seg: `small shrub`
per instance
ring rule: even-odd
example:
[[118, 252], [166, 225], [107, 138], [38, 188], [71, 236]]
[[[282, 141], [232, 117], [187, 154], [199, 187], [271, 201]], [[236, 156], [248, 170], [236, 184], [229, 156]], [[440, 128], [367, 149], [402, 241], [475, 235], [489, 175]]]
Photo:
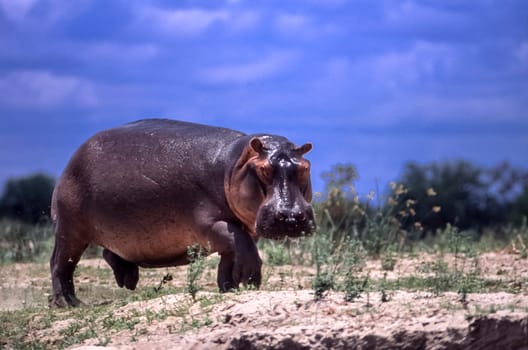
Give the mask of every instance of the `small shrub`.
[[528, 226], [527, 217], [525, 216], [522, 220], [520, 227], [516, 228], [510, 229], [510, 235], [509, 233], [511, 243], [510, 244], [512, 248], [513, 252], [518, 253], [520, 258], [525, 259], [528, 257]]
[[158, 286], [153, 289], [157, 292], [161, 291], [161, 290], [168, 282], [173, 280], [173, 278], [172, 274], [168, 273], [165, 275], [164, 275]]
[[316, 268], [316, 274], [312, 283], [316, 299], [322, 299], [328, 290], [344, 291], [346, 300], [351, 301], [358, 297], [364, 289], [367, 280], [358, 279], [356, 276], [361, 272], [365, 262], [366, 252], [362, 244], [359, 240], [343, 235], [338, 235], [339, 239], [335, 240], [337, 229], [330, 216], [327, 212], [328, 231], [319, 230], [312, 238], [312, 259]]
[[387, 273], [384, 273], [383, 279], [382, 280], [380, 284], [380, 290], [381, 302], [386, 302], [390, 301], [391, 295], [391, 294], [387, 292], [388, 287], [387, 285], [387, 281], [386, 276], [387, 278]]
[[266, 256], [266, 260], [269, 265], [276, 266], [282, 266], [291, 263], [289, 252], [289, 248], [287, 246], [287, 241], [283, 240], [279, 242], [271, 241], [272, 240], [267, 240], [262, 244], [262, 248]]
[[381, 260], [381, 266], [384, 271], [393, 271], [396, 264], [397, 260], [394, 254], [392, 253], [386, 253], [382, 255]]
[[334, 275], [327, 271], [324, 271], [317, 274], [314, 279], [312, 287], [313, 287], [316, 299], [319, 300], [323, 298], [327, 294], [325, 293], [329, 291], [335, 287]]
[[188, 247], [187, 254], [189, 259], [189, 263], [187, 271], [187, 290], [192, 298], [193, 302], [196, 302], [196, 296], [201, 287], [198, 283], [198, 281], [206, 266], [206, 262], [205, 258], [207, 254], [203, 247], [202, 247], [197, 244]]
[[349, 273], [345, 275], [343, 282], [344, 301], [351, 302], [356, 299], [367, 289], [369, 281], [369, 276], [363, 277], [365, 278], [360, 278], [356, 277], [354, 273]]

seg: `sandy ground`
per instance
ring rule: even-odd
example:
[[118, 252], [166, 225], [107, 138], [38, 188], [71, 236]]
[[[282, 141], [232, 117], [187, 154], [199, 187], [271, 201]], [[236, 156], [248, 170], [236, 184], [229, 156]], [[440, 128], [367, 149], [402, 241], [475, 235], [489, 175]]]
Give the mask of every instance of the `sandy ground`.
[[[364, 293], [352, 302], [345, 302], [342, 293], [330, 292], [321, 300], [316, 301], [309, 286], [314, 269], [288, 266], [265, 268], [263, 290], [224, 294], [213, 293], [215, 276], [214, 263], [205, 274], [201, 283], [207, 291], [200, 292], [195, 303], [187, 293], [177, 293], [146, 300], [124, 303], [119, 301], [135, 293], [116, 288], [111, 272], [101, 259], [83, 260], [76, 279], [80, 297], [86, 302], [86, 315], [100, 302], [114, 303], [105, 314], [94, 316], [94, 324], [102, 324], [110, 319], [129, 322], [130, 326], [108, 331], [106, 341], [102, 341], [102, 333], [69, 347], [73, 349], [377, 349], [528, 349], [528, 260], [509, 254], [488, 253], [480, 256], [479, 267], [482, 275], [489, 279], [500, 279], [518, 285], [515, 293], [504, 292], [480, 294], [469, 294], [463, 303], [458, 293], [448, 292], [437, 295], [428, 291], [413, 292], [401, 290], [389, 291], [385, 302], [379, 291]], [[49, 277], [44, 264], [14, 264], [0, 267], [0, 306], [3, 310], [45, 305], [49, 288]], [[46, 328], [35, 326], [28, 334], [28, 340], [36, 339], [51, 345], [65, 335], [65, 330], [76, 323], [83, 324], [78, 330], [79, 334], [86, 330], [82, 317], [59, 317]], [[418, 274], [425, 275], [430, 274], [429, 267], [438, 257], [427, 255], [398, 260], [393, 271], [387, 272], [387, 280]], [[141, 270], [140, 289], [156, 285], [165, 273], [169, 272], [175, 277], [170, 286], [178, 288], [185, 284], [185, 268]], [[368, 261], [366, 269], [372, 278], [385, 275], [378, 260]], [[455, 258], [448, 256], [443, 259], [451, 265], [455, 262]], [[36, 315], [32, 321], [37, 324], [42, 316]]]
[[[382, 302], [379, 293], [374, 293], [353, 303], [345, 302], [340, 294], [332, 293], [321, 301], [315, 301], [310, 291], [278, 291], [274, 292], [248, 292], [229, 298], [215, 306], [204, 315], [203, 310], [197, 308], [191, 312], [191, 317], [200, 320], [207, 318], [213, 320], [209, 326], [181, 334], [171, 334], [171, 329], [178, 321], [169, 319], [149, 325], [143, 337], [131, 342], [131, 332], [123, 332], [112, 338], [110, 349], [319, 349], [495, 349], [499, 346], [505, 349], [528, 349], [528, 316], [526, 311], [515, 311], [528, 304], [528, 296], [515, 296], [503, 293], [470, 296], [468, 309], [464, 309], [459, 305], [457, 293], [447, 293], [441, 297], [432, 297], [425, 293], [396, 292], [389, 302]], [[119, 312], [125, 313], [133, 308], [176, 308], [183, 301], [173, 295], [163, 299], [131, 304]], [[480, 310], [497, 310], [485, 315], [473, 313], [477, 304]], [[95, 349], [93, 341], [74, 349]]]

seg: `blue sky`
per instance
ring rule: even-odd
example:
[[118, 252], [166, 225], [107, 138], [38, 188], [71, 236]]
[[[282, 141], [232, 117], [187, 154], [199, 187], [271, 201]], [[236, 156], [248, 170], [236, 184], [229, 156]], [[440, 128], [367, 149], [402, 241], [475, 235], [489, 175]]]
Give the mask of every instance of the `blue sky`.
[[370, 0], [220, 1], [0, 0], [0, 181], [36, 171], [59, 175], [74, 150], [94, 132], [142, 118], [165, 117], [234, 128], [248, 133], [265, 132], [285, 135], [297, 143], [313, 142], [312, 173], [315, 190], [323, 190], [320, 173], [338, 162], [355, 164], [360, 174], [358, 189], [363, 193], [396, 179], [406, 161], [425, 162], [464, 158], [484, 167], [504, 160], [528, 169], [528, 1], [501, 0], [374, 1]]

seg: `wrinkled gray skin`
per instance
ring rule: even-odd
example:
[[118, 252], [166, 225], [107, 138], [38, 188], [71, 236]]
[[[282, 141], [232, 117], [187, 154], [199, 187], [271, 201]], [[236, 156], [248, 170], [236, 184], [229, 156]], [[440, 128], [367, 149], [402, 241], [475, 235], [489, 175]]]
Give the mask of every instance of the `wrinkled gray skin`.
[[310, 150], [312, 145], [296, 147], [284, 137], [267, 135], [248, 135], [232, 130], [176, 121], [152, 119], [140, 121], [98, 133], [83, 144], [72, 157], [57, 184], [52, 199], [52, 217], [55, 222], [55, 245], [50, 262], [53, 293], [50, 306], [78, 306], [80, 302], [75, 295], [73, 272], [82, 254], [90, 243], [104, 247], [103, 256], [112, 268], [118, 285], [133, 290], [139, 281], [138, 267], [160, 267], [188, 264], [187, 248], [198, 243], [210, 253], [219, 252], [220, 258], [217, 281], [220, 291], [228, 291], [241, 283], [259, 286], [261, 278], [261, 261], [255, 243], [259, 236], [276, 239], [288, 236], [295, 237], [313, 232], [315, 228], [311, 200], [311, 190], [308, 161], [302, 158], [302, 154]]

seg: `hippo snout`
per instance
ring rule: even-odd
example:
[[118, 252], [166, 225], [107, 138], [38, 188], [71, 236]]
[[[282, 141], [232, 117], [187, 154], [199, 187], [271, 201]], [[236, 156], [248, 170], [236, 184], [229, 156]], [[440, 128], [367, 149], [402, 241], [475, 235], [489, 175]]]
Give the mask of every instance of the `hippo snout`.
[[265, 238], [276, 239], [280, 239], [286, 237], [291, 237], [293, 238], [312, 234], [316, 228], [312, 206], [307, 203], [302, 207], [298, 206], [288, 207], [281, 207], [277, 208], [272, 205], [265, 206], [259, 211], [256, 228], [257, 234]]
[[289, 225], [298, 225], [299, 223], [303, 223], [309, 219], [310, 214], [307, 213], [307, 210], [304, 211], [300, 210], [284, 209], [282, 209], [277, 212], [276, 216], [276, 220], [284, 222]]

